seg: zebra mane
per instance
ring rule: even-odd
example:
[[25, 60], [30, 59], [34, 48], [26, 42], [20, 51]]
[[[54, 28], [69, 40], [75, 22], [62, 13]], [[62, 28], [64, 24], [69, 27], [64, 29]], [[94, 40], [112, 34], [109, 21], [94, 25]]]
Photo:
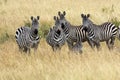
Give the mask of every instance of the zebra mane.
[[94, 23], [94, 22], [89, 19], [87, 20], [89, 20], [89, 24], [93, 26], [101, 26]]

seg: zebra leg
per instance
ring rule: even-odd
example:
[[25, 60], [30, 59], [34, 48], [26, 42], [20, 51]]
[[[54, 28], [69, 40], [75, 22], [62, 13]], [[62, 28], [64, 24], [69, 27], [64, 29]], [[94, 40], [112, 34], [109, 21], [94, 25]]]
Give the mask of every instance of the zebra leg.
[[99, 51], [101, 50], [100, 47], [100, 42], [98, 41], [94, 41], [95, 44], [98, 52]]
[[115, 37], [112, 37], [110, 42], [111, 46], [112, 51], [113, 49], [115, 39]]
[[34, 54], [35, 54], [38, 48], [38, 44], [36, 44], [34, 48]]
[[87, 41], [91, 48], [94, 50], [95, 47], [95, 43], [93, 41], [89, 40]]
[[60, 51], [61, 50], [61, 46], [58, 46], [57, 49], [58, 50]]
[[115, 37], [110, 37], [112, 38], [107, 41], [106, 42], [107, 45], [109, 50], [113, 50], [114, 43], [115, 39]]
[[53, 46], [52, 47], [53, 52], [56, 52], [57, 49], [55, 45]]
[[73, 47], [73, 51], [76, 52], [82, 53], [82, 44], [80, 42], [76, 42], [76, 43]]
[[110, 43], [110, 39], [106, 41], [106, 43], [108, 47], [109, 51], [111, 48]]
[[19, 45], [19, 52], [22, 53], [23, 49], [23, 47], [22, 49]]
[[54, 46], [52, 46], [52, 50], [55, 51]]
[[78, 43], [79, 53], [82, 53], [82, 46], [81, 42]]
[[67, 43], [69, 50], [72, 50], [73, 48], [73, 43], [72, 43], [68, 41], [67, 42]]
[[35, 47], [34, 50], [34, 55], [36, 53], [37, 49], [37, 47]]
[[57, 45], [57, 51], [59, 52], [56, 52], [60, 54], [61, 52], [61, 46], [59, 45]]
[[27, 53], [28, 49], [29, 48], [25, 47], [23, 48], [23, 52]]
[[98, 51], [100, 51], [100, 43], [96, 43], [98, 44], [96, 46]]
[[96, 47], [97, 48], [97, 52], [98, 51], [102, 50], [100, 48], [100, 41], [98, 39], [94, 38], [95, 39], [90, 39]]
[[30, 55], [30, 48], [28, 48], [28, 52]]
[[30, 53], [30, 48], [26, 47], [23, 49], [23, 52], [31, 54]]

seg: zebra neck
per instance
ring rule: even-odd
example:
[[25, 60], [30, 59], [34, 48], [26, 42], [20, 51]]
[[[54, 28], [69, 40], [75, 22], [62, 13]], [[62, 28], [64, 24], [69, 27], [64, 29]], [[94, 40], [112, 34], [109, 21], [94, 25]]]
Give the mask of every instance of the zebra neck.
[[95, 28], [95, 24], [92, 24], [88, 25], [88, 27], [89, 31], [90, 29], [94, 29]]
[[68, 36], [71, 26], [71, 25], [68, 21], [66, 25], [65, 23], [65, 29], [64, 27], [63, 31], [67, 37], [67, 34]]

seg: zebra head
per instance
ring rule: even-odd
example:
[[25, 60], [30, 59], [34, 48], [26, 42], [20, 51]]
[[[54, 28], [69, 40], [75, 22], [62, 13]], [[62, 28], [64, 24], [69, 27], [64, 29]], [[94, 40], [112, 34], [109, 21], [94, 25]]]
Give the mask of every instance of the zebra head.
[[81, 14], [83, 27], [84, 30], [88, 30], [89, 26], [90, 24], [91, 26], [91, 21], [89, 20], [90, 14], [84, 15], [85, 14]]
[[39, 23], [38, 19], [39, 21], [39, 16], [36, 17], [38, 18], [34, 18], [32, 15], [31, 17], [32, 25], [31, 29], [33, 34], [36, 35], [38, 34]]
[[61, 23], [61, 27], [64, 31], [65, 27], [67, 27], [67, 24], [68, 22], [65, 17], [66, 13], [64, 10], [62, 14], [59, 10], [58, 14], [60, 19], [59, 18], [60, 25]]
[[61, 23], [61, 27], [67, 38], [69, 32], [70, 24], [66, 19], [65, 17], [66, 13], [64, 10], [62, 14], [59, 10], [58, 15], [60, 19], [59, 20], [60, 25]]
[[57, 27], [61, 27], [60, 21], [58, 17], [54, 16], [55, 26]]
[[39, 27], [39, 22], [38, 19], [39, 21], [39, 16], [36, 17], [38, 18], [33, 18], [35, 17], [31, 16], [32, 26], [32, 28], [34, 28], [38, 29]]
[[65, 17], [66, 13], [64, 10], [62, 14], [59, 10], [58, 15], [60, 19], [60, 20], [61, 25], [63, 23], [64, 24], [68, 22]]
[[60, 36], [61, 31], [65, 30], [64, 29], [64, 26], [66, 26], [62, 23], [61, 25], [60, 20], [58, 17], [54, 16], [55, 24], [55, 26], [53, 26], [57, 29], [54, 30], [57, 30], [56, 34], [57, 32]]
[[65, 19], [66, 12], [64, 10], [62, 14], [59, 10], [58, 14], [60, 18], [61, 19]]

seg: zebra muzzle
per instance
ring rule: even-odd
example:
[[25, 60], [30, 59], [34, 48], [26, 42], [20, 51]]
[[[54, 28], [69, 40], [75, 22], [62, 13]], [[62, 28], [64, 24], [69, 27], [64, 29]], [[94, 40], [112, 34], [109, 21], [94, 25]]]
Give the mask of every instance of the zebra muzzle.
[[61, 34], [61, 30], [59, 29], [55, 32], [60, 35]]
[[36, 28], [34, 31], [34, 34], [38, 35], [36, 34], [38, 34], [38, 30]]
[[87, 31], [89, 29], [86, 27], [84, 27], [83, 30]]
[[65, 27], [64, 23], [62, 23], [61, 26], [62, 29], [66, 28]]

